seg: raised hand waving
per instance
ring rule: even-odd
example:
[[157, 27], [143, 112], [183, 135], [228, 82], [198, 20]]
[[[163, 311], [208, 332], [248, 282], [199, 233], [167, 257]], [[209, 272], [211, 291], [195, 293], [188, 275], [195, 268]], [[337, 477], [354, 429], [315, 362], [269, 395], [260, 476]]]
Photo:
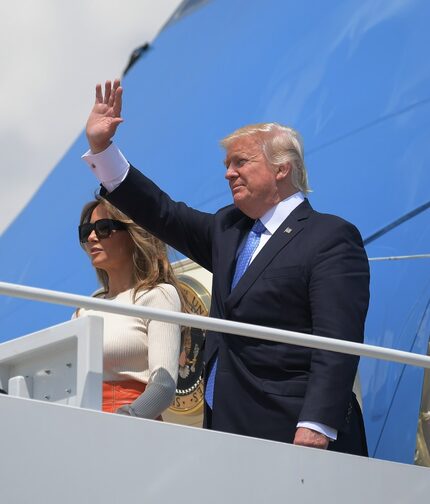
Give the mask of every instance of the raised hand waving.
[[124, 120], [121, 118], [122, 98], [122, 94], [123, 90], [117, 78], [112, 85], [111, 81], [106, 81], [105, 85], [104, 96], [103, 96], [101, 84], [97, 84], [95, 102], [94, 106], [89, 116], [86, 126], [86, 133], [91, 150], [94, 154], [103, 151], [110, 145], [111, 139], [115, 135], [118, 125]]

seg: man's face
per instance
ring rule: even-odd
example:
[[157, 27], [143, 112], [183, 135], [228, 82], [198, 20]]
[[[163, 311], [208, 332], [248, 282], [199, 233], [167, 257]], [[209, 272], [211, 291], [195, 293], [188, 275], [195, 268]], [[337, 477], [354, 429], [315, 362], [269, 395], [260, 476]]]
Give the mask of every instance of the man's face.
[[277, 203], [279, 202], [275, 170], [268, 162], [265, 157], [258, 139], [255, 135], [240, 137], [229, 144], [226, 153], [225, 165], [227, 170], [225, 176], [229, 183], [232, 193], [235, 205], [245, 214], [254, 219], [259, 218]]

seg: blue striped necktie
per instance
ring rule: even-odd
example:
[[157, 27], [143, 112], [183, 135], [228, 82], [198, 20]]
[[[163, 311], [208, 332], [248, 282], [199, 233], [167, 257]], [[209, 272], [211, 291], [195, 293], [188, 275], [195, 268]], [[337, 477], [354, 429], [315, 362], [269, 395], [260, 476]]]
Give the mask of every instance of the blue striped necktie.
[[[244, 246], [240, 252], [237, 260], [236, 267], [231, 286], [231, 290], [235, 287], [251, 262], [251, 259], [260, 242], [261, 235], [266, 229], [264, 225], [260, 220], [256, 220], [250, 232], [249, 233]], [[213, 400], [215, 380], [218, 358], [217, 356], [210, 372], [206, 384], [205, 395], [205, 399], [210, 408], [213, 409]]]

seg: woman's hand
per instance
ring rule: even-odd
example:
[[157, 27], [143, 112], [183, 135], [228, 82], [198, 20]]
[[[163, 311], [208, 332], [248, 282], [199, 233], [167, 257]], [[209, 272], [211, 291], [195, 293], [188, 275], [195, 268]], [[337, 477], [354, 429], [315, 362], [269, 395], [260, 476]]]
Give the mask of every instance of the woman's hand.
[[129, 416], [136, 416], [135, 412], [134, 411], [129, 404], [127, 404], [122, 406], [115, 411], [116, 414], [119, 414]]
[[118, 126], [124, 120], [121, 118], [122, 96], [122, 88], [117, 78], [112, 85], [111, 81], [106, 81], [105, 86], [104, 97], [101, 84], [97, 84], [95, 102], [94, 106], [89, 116], [86, 126], [86, 132], [91, 151], [95, 154], [104, 150], [109, 146]]

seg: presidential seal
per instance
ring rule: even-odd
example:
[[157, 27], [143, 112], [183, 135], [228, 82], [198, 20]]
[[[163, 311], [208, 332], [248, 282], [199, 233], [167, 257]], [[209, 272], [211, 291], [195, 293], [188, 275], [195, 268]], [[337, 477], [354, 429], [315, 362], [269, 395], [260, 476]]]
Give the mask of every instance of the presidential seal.
[[[202, 348], [205, 336], [205, 331], [200, 329], [192, 328], [186, 328], [183, 333], [181, 351], [179, 359], [179, 364], [178, 381], [175, 398], [169, 410], [175, 413], [186, 414], [197, 414], [202, 410], [204, 397], [203, 382], [203, 361]], [[210, 301], [210, 295], [203, 285], [192, 277], [185, 275], [180, 275], [178, 278], [185, 298], [193, 313], [198, 315], [207, 316], [209, 311]]]

